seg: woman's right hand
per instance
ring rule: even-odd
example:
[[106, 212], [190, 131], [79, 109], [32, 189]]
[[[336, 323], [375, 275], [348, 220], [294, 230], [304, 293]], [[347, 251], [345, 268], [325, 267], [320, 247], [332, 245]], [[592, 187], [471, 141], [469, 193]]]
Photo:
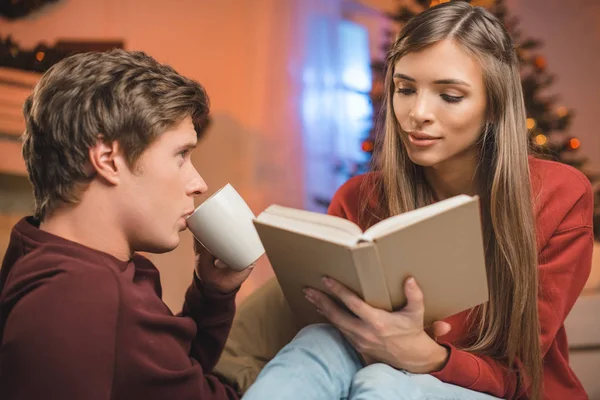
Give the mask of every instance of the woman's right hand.
[[[404, 285], [407, 303], [400, 311], [391, 312], [374, 308], [366, 303], [353, 292], [342, 284], [330, 278], [324, 278], [323, 282], [330, 294], [336, 297], [346, 306], [348, 310], [343, 309], [327, 294], [311, 288], [305, 288], [305, 295], [330, 322], [340, 330], [357, 352], [361, 354], [367, 364], [375, 361], [387, 364], [398, 369], [403, 369], [413, 373], [428, 373], [442, 369], [449, 357], [449, 349], [439, 344], [425, 331], [423, 294], [414, 278], [407, 279]], [[448, 323], [431, 325], [436, 336], [448, 332]]]
[[[448, 334], [451, 330], [451, 325], [444, 321], [435, 321], [432, 325], [425, 329], [428, 335], [437, 342], [439, 337]], [[362, 353], [361, 356], [365, 365], [369, 365], [377, 362], [377, 361], [368, 356]]]

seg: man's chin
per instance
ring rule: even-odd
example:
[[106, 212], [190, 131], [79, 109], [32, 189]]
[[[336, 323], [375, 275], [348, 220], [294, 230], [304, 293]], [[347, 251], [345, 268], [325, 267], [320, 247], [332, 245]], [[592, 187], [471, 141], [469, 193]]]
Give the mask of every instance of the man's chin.
[[172, 251], [177, 248], [180, 243], [179, 237], [177, 234], [176, 239], [174, 239], [169, 242], [159, 243], [148, 244], [143, 251], [148, 253], [159, 254], [163, 254]]

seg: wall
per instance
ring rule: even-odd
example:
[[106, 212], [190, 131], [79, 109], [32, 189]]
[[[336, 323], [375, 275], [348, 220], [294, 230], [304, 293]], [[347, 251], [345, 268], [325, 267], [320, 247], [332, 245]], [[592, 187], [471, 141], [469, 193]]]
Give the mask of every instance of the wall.
[[[213, 191], [229, 181], [241, 192], [255, 212], [259, 212], [272, 202], [301, 207], [303, 199], [301, 129], [295, 115], [298, 87], [291, 77], [293, 70], [288, 63], [294, 50], [290, 28], [294, 13], [293, 0], [181, 0], [169, 3], [157, 0], [97, 0], [63, 0], [26, 19], [11, 23], [0, 19], [0, 35], [12, 34], [22, 47], [30, 47], [43, 40], [52, 43], [56, 38], [82, 39], [123, 38], [128, 49], [141, 49], [203, 83], [211, 96], [214, 124], [194, 155], [194, 162]], [[512, 12], [522, 18], [521, 27], [525, 34], [544, 41], [543, 54], [547, 57], [549, 69], [558, 76], [552, 91], [562, 96], [564, 104], [575, 109], [572, 132], [582, 139], [582, 151], [600, 168], [600, 136], [597, 132], [595, 114], [600, 102], [600, 40], [600, 4], [595, 0], [579, 0], [568, 5], [563, 0], [507, 0]], [[153, 257], [162, 273], [165, 301], [176, 311], [179, 307], [192, 270], [192, 242], [189, 233], [184, 233], [181, 247], [169, 254]], [[10, 224], [27, 209], [29, 200], [20, 182], [16, 191], [27, 201], [17, 203], [0, 226], [0, 237], [7, 239]], [[252, 289], [272, 276], [264, 259], [241, 291], [240, 302]], [[366, 5], [393, 11], [395, 0], [361, 0]], [[1, 182], [0, 197], [7, 196], [5, 182]]]
[[600, 135], [597, 116], [600, 105], [600, 33], [600, 2], [596, 0], [577, 0], [570, 2], [559, 0], [506, 0], [512, 14], [521, 18], [520, 27], [524, 36], [540, 40], [544, 43], [539, 53], [546, 57], [549, 71], [556, 75], [556, 80], [548, 93], [560, 95], [562, 104], [574, 110], [574, 118], [569, 131], [582, 140], [581, 152], [590, 158], [590, 163], [596, 170], [600, 170]]
[[[25, 19], [12, 22], [0, 20], [0, 35], [11, 34], [21, 47], [28, 48], [43, 40], [51, 44], [57, 39], [124, 39], [126, 48], [145, 51], [159, 60], [171, 64], [181, 73], [196, 79], [206, 87], [211, 98], [213, 125], [193, 156], [194, 164], [207, 182], [211, 192], [229, 182], [235, 186], [256, 214], [273, 202], [302, 208], [302, 160], [300, 128], [294, 116], [296, 105], [292, 97], [296, 90], [290, 78], [287, 62], [291, 49], [288, 45], [293, 2], [285, 0], [230, 0], [208, 1], [182, 0], [168, 3], [156, 0], [105, 1], [63, 0]], [[184, 291], [191, 279], [193, 256], [191, 235], [186, 231], [182, 237], [182, 245], [171, 253], [152, 257], [161, 271], [165, 302], [176, 312], [180, 307]], [[239, 294], [240, 299], [271, 276], [270, 268], [263, 259]], [[24, 207], [7, 217], [10, 222], [25, 211]], [[4, 239], [8, 236], [8, 222], [0, 226]]]

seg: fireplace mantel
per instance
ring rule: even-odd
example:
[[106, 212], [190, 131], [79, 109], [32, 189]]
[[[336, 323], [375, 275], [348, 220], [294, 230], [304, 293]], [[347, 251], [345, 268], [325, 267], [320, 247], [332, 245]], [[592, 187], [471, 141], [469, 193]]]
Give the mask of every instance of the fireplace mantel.
[[39, 73], [24, 71], [10, 68], [0, 67], [0, 173], [15, 175], [26, 175], [25, 165], [21, 153], [21, 146], [20, 137], [24, 130], [25, 126], [22, 109], [25, 100], [41, 76]]

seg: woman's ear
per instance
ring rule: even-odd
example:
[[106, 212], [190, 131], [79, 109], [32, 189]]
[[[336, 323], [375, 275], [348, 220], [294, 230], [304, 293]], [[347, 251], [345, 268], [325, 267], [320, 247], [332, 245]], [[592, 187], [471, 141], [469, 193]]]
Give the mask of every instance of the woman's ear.
[[119, 183], [124, 164], [123, 156], [119, 144], [116, 140], [110, 141], [106, 140], [103, 135], [99, 135], [95, 144], [89, 150], [89, 158], [92, 170], [97, 175], [103, 178], [108, 182], [114, 185]]

